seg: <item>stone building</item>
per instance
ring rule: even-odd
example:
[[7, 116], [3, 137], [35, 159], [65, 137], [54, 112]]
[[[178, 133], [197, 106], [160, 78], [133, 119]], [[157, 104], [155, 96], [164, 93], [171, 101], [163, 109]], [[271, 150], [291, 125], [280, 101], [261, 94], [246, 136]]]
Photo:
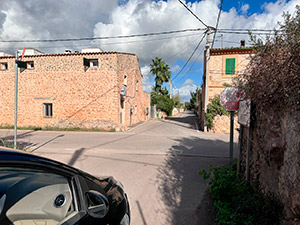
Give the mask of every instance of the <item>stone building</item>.
[[[208, 71], [207, 94], [208, 105], [213, 98], [219, 95], [224, 89], [228, 85], [232, 85], [236, 77], [244, 72], [250, 60], [250, 56], [253, 52], [253, 48], [248, 48], [244, 46], [244, 41], [241, 41], [241, 46], [236, 48], [230, 48], [210, 49], [210, 56], [208, 64]], [[202, 130], [204, 127], [205, 91], [206, 69], [207, 71], [205, 54], [206, 56], [206, 50], [204, 53], [204, 63], [202, 91], [202, 94], [199, 109], [199, 114]]]
[[[71, 53], [68, 51], [63, 54], [44, 54], [24, 55], [23, 59], [27, 64], [27, 69], [19, 68], [18, 89], [18, 127], [25, 127], [31, 126], [40, 127], [77, 128], [77, 127], [90, 129], [121, 130], [131, 125], [148, 119], [147, 113], [150, 107], [150, 95], [146, 93], [142, 90], [142, 76], [139, 65], [137, 56], [133, 54], [113, 52], [99, 52]], [[14, 56], [5, 55], [0, 58], [0, 126], [9, 126], [14, 124], [14, 106], [15, 60]]]

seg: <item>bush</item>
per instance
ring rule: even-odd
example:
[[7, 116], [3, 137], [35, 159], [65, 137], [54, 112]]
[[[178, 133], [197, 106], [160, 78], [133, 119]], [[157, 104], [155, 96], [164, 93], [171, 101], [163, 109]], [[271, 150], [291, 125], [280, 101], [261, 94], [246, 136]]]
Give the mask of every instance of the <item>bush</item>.
[[224, 109], [220, 104], [220, 97], [218, 96], [214, 98], [213, 97], [211, 104], [210, 102], [207, 106], [207, 113], [205, 114], [206, 120], [206, 126], [210, 129], [214, 126], [213, 121], [213, 120], [216, 115], [229, 115], [229, 112]]
[[216, 224], [228, 224], [233, 225], [237, 224], [244, 225], [267, 225], [271, 224], [274, 225], [279, 224], [280, 218], [282, 215], [282, 207], [278, 200], [273, 195], [263, 195], [259, 189], [243, 179], [241, 176], [227, 166], [221, 167], [210, 167], [208, 172], [203, 169], [198, 173], [204, 176], [205, 180], [213, 176], [210, 182], [210, 186], [209, 191], [211, 196], [214, 201], [214, 206], [217, 212]]
[[172, 115], [172, 112], [174, 107], [174, 103], [173, 99], [170, 99], [169, 95], [152, 95], [151, 102], [152, 105], [156, 104], [156, 108], [162, 110], [160, 111], [166, 112], [167, 115], [170, 116]]

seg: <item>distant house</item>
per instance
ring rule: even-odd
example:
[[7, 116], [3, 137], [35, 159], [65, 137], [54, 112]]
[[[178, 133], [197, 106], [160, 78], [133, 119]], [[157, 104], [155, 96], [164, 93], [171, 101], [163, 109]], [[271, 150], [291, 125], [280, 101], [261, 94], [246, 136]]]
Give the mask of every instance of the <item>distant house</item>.
[[[205, 103], [208, 105], [214, 97], [219, 95], [224, 89], [226, 85], [232, 85], [235, 78], [244, 72], [250, 60], [250, 55], [253, 54], [253, 49], [245, 47], [244, 41], [241, 41], [241, 46], [236, 48], [228, 48], [210, 49], [210, 56], [208, 64], [208, 76], [206, 79], [206, 61], [205, 56], [204, 59], [203, 82], [202, 87], [202, 93], [199, 110], [199, 115], [201, 123], [201, 127], [204, 128]], [[208, 79], [207, 86], [207, 97], [206, 99], [205, 92], [205, 80]], [[206, 55], [206, 52], [204, 52], [204, 56]], [[204, 100], [207, 99], [207, 103]]]
[[[113, 52], [105, 52], [95, 49], [85, 49], [83, 53], [73, 53], [69, 50], [62, 54], [46, 54], [34, 49], [27, 49], [23, 58], [27, 65], [27, 70], [19, 69], [18, 102], [18, 126], [23, 127], [31, 126], [42, 127], [52, 127], [67, 128], [78, 127], [82, 128], [113, 129], [119, 130], [136, 123], [148, 119], [147, 111], [150, 109], [150, 95], [146, 93], [142, 90], [142, 76], [139, 65], [137, 56], [133, 54]], [[14, 99], [15, 57], [11, 55], [0, 56], [0, 126], [14, 125]]]

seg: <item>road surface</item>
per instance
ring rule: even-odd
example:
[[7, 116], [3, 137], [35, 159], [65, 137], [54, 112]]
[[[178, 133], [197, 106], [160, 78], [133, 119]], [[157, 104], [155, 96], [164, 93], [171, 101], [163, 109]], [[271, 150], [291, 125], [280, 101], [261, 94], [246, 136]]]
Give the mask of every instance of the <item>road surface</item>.
[[[33, 153], [63, 162], [97, 176], [111, 175], [122, 182], [129, 197], [133, 225], [183, 225], [204, 224], [197, 217], [197, 208], [201, 203], [208, 184], [197, 172], [202, 168], [206, 168], [210, 165], [222, 165], [228, 163], [229, 134], [221, 135], [200, 132], [195, 129], [195, 116], [190, 112], [185, 112], [173, 118], [162, 120], [152, 120], [139, 125], [125, 132], [112, 133], [100, 132], [65, 132], [43, 131], [18, 131], [18, 141], [20, 145]], [[13, 130], [0, 130], [0, 137], [8, 142], [13, 140]]]

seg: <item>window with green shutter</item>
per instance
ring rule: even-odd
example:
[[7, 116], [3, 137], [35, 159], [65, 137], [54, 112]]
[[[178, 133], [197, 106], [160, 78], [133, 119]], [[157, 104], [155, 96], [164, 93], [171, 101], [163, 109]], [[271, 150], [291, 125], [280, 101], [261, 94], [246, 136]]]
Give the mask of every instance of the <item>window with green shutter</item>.
[[226, 69], [225, 74], [227, 75], [231, 75], [235, 74], [235, 58], [227, 58], [226, 61]]

